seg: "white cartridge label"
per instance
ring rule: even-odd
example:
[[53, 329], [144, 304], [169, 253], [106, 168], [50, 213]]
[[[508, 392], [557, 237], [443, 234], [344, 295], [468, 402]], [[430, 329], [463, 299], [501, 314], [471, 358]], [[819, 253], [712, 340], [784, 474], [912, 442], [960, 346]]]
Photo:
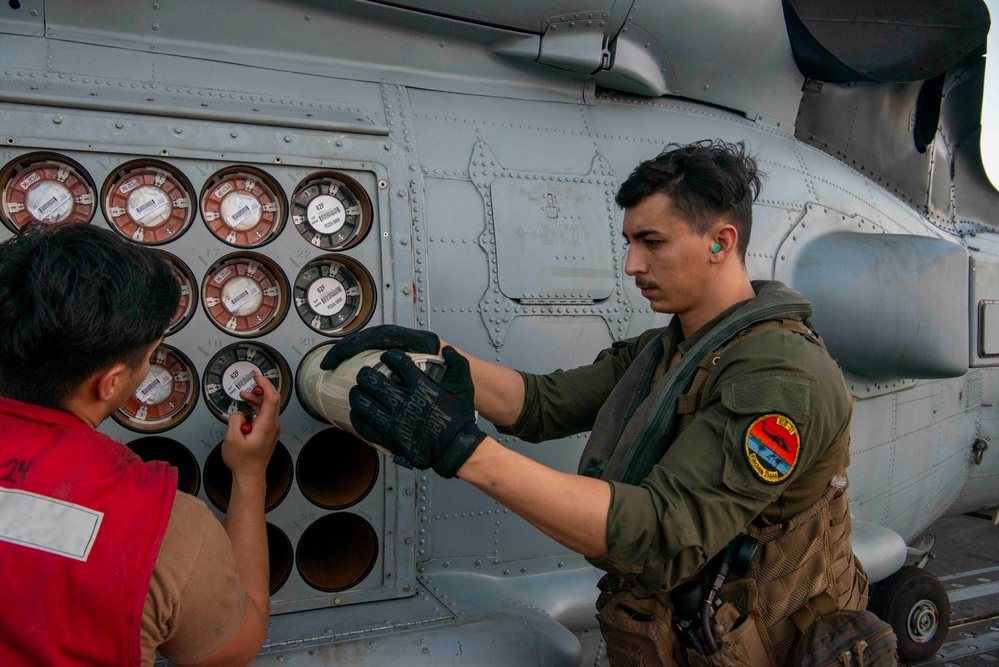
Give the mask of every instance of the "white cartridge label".
[[213, 278], [213, 282], [220, 285], [233, 273], [231, 267], [225, 267]]
[[224, 220], [232, 229], [244, 229], [251, 228], [256, 225], [260, 218], [261, 206], [258, 200], [252, 196], [245, 196], [237, 193], [227, 197], [222, 206]]
[[233, 190], [233, 186], [231, 182], [227, 181], [222, 185], [218, 188], [213, 193], [216, 198], [220, 199], [226, 194]]
[[131, 218], [143, 226], [153, 226], [161, 223], [169, 217], [170, 209], [170, 201], [164, 192], [157, 188], [147, 187], [133, 193], [128, 199], [127, 208]]
[[26, 178], [21, 181], [19, 185], [22, 190], [26, 190], [33, 184], [39, 181], [41, 177], [38, 172], [33, 172]]
[[319, 315], [330, 316], [338, 313], [344, 308], [346, 301], [346, 290], [341, 282], [333, 278], [324, 277], [315, 281], [309, 286], [308, 293], [309, 305], [312, 310]]
[[318, 234], [334, 234], [342, 228], [346, 220], [346, 213], [340, 200], [330, 195], [321, 195], [308, 202], [307, 217], [310, 225]]
[[173, 390], [173, 378], [171, 373], [161, 366], [155, 365], [150, 368], [146, 377], [135, 392], [136, 399], [141, 403], [157, 404], [162, 402], [169, 397]]
[[256, 385], [253, 374], [261, 371], [258, 367], [250, 362], [246, 361], [237, 361], [226, 369], [222, 378], [223, 388], [226, 394], [235, 401], [242, 401], [239, 395], [240, 391], [251, 391]]
[[136, 178], [133, 178], [120, 185], [118, 189], [119, 193], [123, 194], [127, 194], [133, 190], [140, 186], [140, 180]]
[[262, 302], [262, 292], [259, 285], [254, 281], [244, 277], [232, 279], [223, 289], [223, 303], [226, 309], [231, 313], [239, 315], [245, 315], [256, 311]]
[[72, 201], [72, 193], [64, 186], [55, 182], [43, 182], [28, 193], [27, 202], [29, 211], [36, 220], [43, 221], [50, 217], [55, 218], [65, 217], [70, 210], [62, 211], [64, 206]]

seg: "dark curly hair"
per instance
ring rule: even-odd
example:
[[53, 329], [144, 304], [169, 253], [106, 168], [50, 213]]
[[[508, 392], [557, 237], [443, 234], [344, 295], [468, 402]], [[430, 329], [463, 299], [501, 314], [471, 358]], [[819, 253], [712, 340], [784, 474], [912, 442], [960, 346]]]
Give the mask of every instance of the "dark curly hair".
[[165, 260], [154, 251], [135, 244], [107, 230], [83, 223], [70, 223], [59, 225], [34, 225], [0, 245], [0, 396], [56, 409], [61, 408], [86, 379], [118, 362], [137, 368], [150, 345], [161, 337], [179, 306], [180, 288]]
[[762, 187], [762, 175], [758, 170], [756, 160], [748, 154], [744, 142], [730, 143], [719, 140], [704, 140], [687, 145], [670, 144], [656, 157], [638, 165], [620, 188], [616, 196], [616, 203], [623, 208], [634, 207], [651, 194], [660, 193], [668, 196], [672, 205], [684, 218], [693, 231], [704, 234], [708, 232], [718, 217], [723, 216], [738, 230], [737, 252], [744, 261], [752, 227], [752, 206]]

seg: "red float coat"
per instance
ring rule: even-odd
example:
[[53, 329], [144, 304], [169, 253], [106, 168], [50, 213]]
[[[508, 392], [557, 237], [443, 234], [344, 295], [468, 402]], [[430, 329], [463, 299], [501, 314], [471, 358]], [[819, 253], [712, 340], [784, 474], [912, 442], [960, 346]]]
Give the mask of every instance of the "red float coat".
[[0, 607], [0, 664], [8, 667], [24, 665], [141, 665], [140, 630], [144, 604], [154, 566], [171, 511], [176, 490], [177, 470], [161, 462], [143, 463], [134, 453], [65, 412], [0, 398], [0, 571], [4, 572], [3, 598]]

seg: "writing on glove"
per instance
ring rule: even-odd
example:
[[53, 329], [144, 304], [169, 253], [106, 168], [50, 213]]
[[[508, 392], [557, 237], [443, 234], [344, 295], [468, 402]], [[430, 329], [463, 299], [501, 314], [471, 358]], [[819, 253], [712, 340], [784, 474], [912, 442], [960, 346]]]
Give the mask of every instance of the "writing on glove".
[[358, 435], [391, 451], [400, 465], [422, 469], [432, 468], [443, 477], [453, 477], [486, 436], [475, 423], [474, 392], [468, 361], [449, 345], [442, 352], [446, 369], [440, 381], [433, 380], [417, 367], [402, 349], [391, 349], [381, 355], [382, 362], [392, 371], [394, 378], [387, 378], [371, 368], [364, 368], [357, 374], [357, 383], [349, 393], [351, 424]]

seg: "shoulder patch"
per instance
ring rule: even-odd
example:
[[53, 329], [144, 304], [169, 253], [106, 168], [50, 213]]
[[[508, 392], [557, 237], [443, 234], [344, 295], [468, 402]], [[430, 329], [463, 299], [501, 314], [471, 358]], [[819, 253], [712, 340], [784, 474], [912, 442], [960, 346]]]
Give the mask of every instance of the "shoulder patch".
[[784, 415], [774, 413], [765, 415], [754, 420], [746, 431], [744, 452], [750, 467], [761, 480], [770, 484], [779, 483], [787, 479], [796, 466], [799, 453], [800, 437], [794, 422]]

